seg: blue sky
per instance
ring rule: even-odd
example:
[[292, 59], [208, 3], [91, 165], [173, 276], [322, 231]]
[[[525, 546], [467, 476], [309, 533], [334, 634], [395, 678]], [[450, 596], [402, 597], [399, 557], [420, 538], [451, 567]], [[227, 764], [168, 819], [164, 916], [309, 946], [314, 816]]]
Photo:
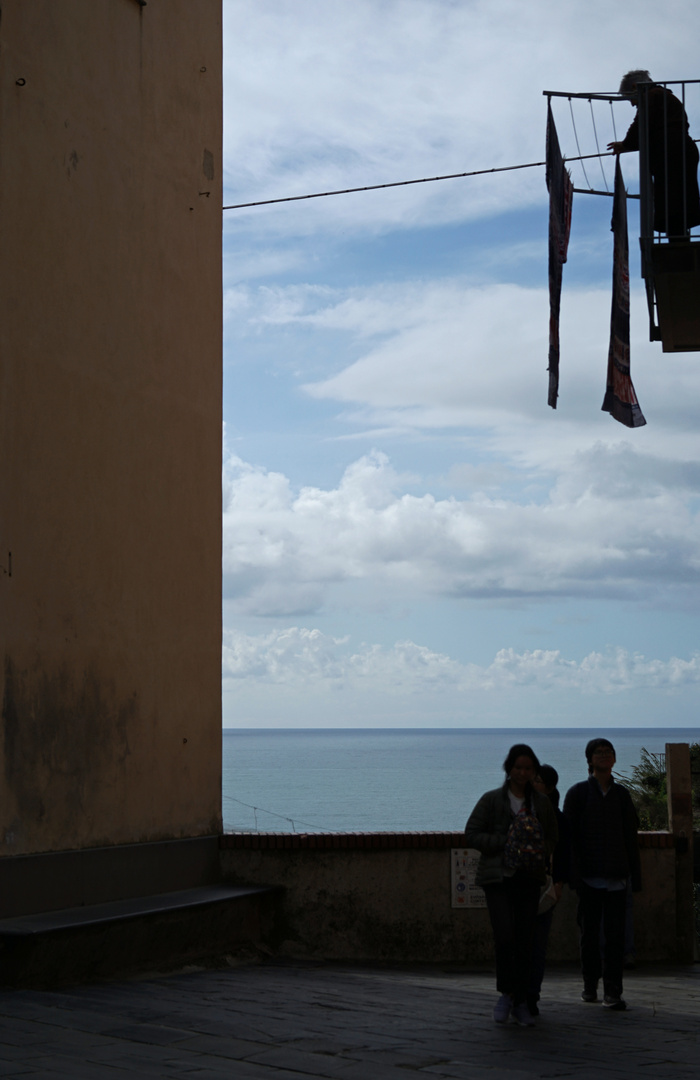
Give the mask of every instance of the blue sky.
[[[606, 378], [612, 264], [611, 199], [577, 194], [562, 297], [560, 401], [556, 412], [547, 406], [547, 198], [542, 167], [224, 213], [224, 616], [223, 701], [225, 726], [695, 726], [700, 666], [700, 354], [665, 354], [648, 340], [646, 307], [639, 276], [636, 201], [629, 204], [632, 287], [632, 376], [648, 426], [629, 431], [600, 410]], [[660, 81], [697, 77], [700, 7], [687, 2], [572, 3], [448, 0], [224, 0], [224, 204], [543, 161], [547, 90], [613, 92], [627, 69], [645, 67]], [[634, 114], [629, 104], [575, 103], [575, 118], [582, 154], [623, 135]], [[563, 154], [577, 155], [568, 102], [554, 101]], [[586, 164], [592, 186], [612, 185], [612, 159]], [[687, 99], [692, 133], [700, 137], [700, 87]], [[636, 160], [621, 159], [629, 188], [636, 191]], [[575, 186], [587, 186], [579, 165], [571, 164]]]

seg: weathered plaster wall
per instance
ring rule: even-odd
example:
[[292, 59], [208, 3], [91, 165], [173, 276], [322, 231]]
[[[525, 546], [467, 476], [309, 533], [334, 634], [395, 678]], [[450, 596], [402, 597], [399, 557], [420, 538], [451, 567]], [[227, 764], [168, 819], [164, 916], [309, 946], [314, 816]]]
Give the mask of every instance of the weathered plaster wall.
[[[459, 834], [368, 834], [355, 836], [281, 837], [226, 835], [221, 839], [223, 875], [236, 884], [284, 885], [282, 952], [299, 957], [354, 960], [453, 961], [476, 964], [493, 962], [492, 936], [486, 909], [451, 907], [450, 848], [461, 846]], [[674, 960], [677, 956], [675, 853], [669, 834], [641, 834], [644, 891], [634, 897], [635, 939], [638, 959], [646, 961]], [[567, 888], [553, 919], [548, 956], [551, 962], [575, 962], [578, 958], [575, 893]]]
[[2, 0], [0, 24], [0, 410], [0, 854], [16, 854], [210, 834], [220, 828], [221, 113], [221, 0], [69, 0]]

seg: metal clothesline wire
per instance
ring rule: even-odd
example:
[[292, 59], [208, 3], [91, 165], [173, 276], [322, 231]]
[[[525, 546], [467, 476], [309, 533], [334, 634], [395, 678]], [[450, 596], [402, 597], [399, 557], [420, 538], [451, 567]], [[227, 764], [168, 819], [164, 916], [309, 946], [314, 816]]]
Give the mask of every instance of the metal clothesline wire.
[[[499, 167], [411, 180], [371, 185], [262, 200], [223, 206], [222, 211], [233, 210], [354, 193], [454, 179], [546, 166], [545, 160], [511, 166]], [[621, 94], [577, 93], [554, 91], [542, 91], [544, 97], [568, 97], [571, 106], [571, 98], [581, 98], [589, 101], [600, 100], [609, 102], [612, 114], [612, 103], [627, 100]], [[574, 122], [574, 130], [579, 151], [579, 156], [564, 159], [565, 163], [593, 159], [599, 159], [602, 168], [602, 157], [614, 156], [613, 152], [581, 155]], [[601, 192], [592, 188], [582, 166], [589, 188], [578, 189], [574, 187], [574, 192], [599, 195], [612, 195], [609, 191]], [[684, 80], [684, 83], [700, 83], [700, 80]], [[639, 198], [639, 195], [628, 195], [628, 198]], [[597, 132], [593, 120], [597, 146]], [[603, 180], [608, 185], [603, 171]], [[614, 117], [613, 113], [613, 130], [615, 130]], [[665, 86], [675, 84], [661, 83]]]
[[310, 824], [299, 819], [294, 819], [288, 816], [273, 812], [257, 806], [245, 802], [227, 794], [223, 794], [223, 798], [228, 799], [253, 810], [255, 822], [255, 830], [259, 831], [257, 827], [257, 812], [265, 813], [279, 818], [290, 823], [294, 832], [296, 831], [295, 826], [297, 824], [302, 825], [317, 831], [326, 832], [336, 832], [339, 830], [334, 830], [324, 827]]
[[[343, 189], [270, 199], [223, 206], [222, 210], [232, 210], [295, 201], [396, 187], [490, 174], [545, 166], [545, 160], [517, 165], [477, 170], [455, 174], [449, 174], [432, 177]], [[582, 155], [565, 159], [565, 163], [599, 157], [614, 156], [610, 153]], [[589, 193], [600, 194], [591, 190]]]

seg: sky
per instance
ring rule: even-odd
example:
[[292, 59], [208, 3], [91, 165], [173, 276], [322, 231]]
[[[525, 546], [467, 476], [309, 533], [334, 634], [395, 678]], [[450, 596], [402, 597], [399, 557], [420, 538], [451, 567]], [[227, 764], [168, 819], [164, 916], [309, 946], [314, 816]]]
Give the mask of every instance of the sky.
[[[700, 659], [700, 353], [665, 353], [650, 338], [638, 256], [638, 202], [629, 200], [632, 377], [648, 426], [629, 430], [601, 411], [606, 381], [612, 274], [611, 197], [576, 193], [562, 296], [559, 408], [548, 408], [547, 195], [542, 167], [224, 212], [223, 721], [225, 727], [475, 727], [697, 726]], [[699, 78], [700, 5], [693, 0], [587, 0], [233, 0], [224, 0], [224, 205], [544, 161], [546, 91], [614, 93], [627, 69], [646, 67], [657, 81]], [[563, 155], [593, 154], [624, 134], [634, 114], [629, 104], [552, 99]], [[612, 157], [570, 165], [575, 186], [612, 190]], [[686, 96], [692, 134], [700, 138], [700, 86], [690, 86]], [[628, 191], [638, 191], [636, 154], [622, 157]]]

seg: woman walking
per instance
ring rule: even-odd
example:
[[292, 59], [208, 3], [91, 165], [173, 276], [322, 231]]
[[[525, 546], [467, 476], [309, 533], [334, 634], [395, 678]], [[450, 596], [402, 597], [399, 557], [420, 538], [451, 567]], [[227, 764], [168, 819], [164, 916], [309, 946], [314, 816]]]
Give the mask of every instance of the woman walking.
[[510, 1016], [522, 1026], [532, 1026], [535, 1021], [526, 1004], [536, 918], [541, 888], [546, 879], [545, 865], [557, 842], [558, 832], [554, 809], [549, 799], [535, 791], [533, 783], [541, 765], [532, 749], [527, 744], [517, 744], [510, 749], [503, 766], [507, 778], [502, 786], [486, 793], [480, 798], [468, 820], [465, 831], [465, 845], [481, 853], [475, 881], [485, 892], [495, 946], [498, 999], [493, 1013], [496, 1023], [506, 1023]]

